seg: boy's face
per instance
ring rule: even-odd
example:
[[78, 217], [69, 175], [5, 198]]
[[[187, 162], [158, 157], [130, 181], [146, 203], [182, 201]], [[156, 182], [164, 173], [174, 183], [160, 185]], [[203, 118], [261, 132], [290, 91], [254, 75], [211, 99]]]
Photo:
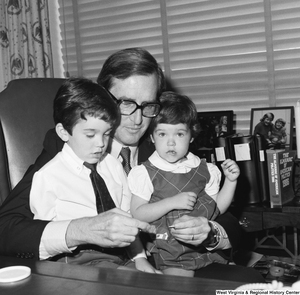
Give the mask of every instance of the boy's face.
[[188, 152], [189, 144], [194, 140], [191, 136], [191, 132], [187, 125], [181, 123], [176, 125], [168, 124], [158, 124], [151, 136], [151, 139], [155, 145], [156, 149], [161, 158], [165, 160], [170, 163], [175, 163], [179, 161], [185, 157]]
[[85, 162], [92, 164], [97, 163], [103, 154], [106, 150], [110, 137], [110, 133], [112, 129], [110, 124], [100, 119], [90, 116], [86, 116], [86, 120], [80, 119], [73, 129], [72, 135], [68, 134], [67, 136], [68, 138], [67, 142], [78, 157]]

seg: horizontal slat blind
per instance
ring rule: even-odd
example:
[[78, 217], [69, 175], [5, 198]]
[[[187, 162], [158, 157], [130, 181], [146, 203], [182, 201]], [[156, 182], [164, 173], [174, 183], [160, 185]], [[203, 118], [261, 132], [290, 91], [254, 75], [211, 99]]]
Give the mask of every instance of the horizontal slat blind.
[[236, 129], [240, 132], [248, 132], [249, 128], [250, 110], [253, 106], [268, 106], [268, 80], [266, 50], [264, 7], [263, 0], [241, 1], [201, 1], [167, 0], [169, 44], [171, 71], [171, 79], [180, 90], [190, 96], [196, 104], [199, 111], [228, 110], [234, 110], [237, 121]]
[[[60, 10], [61, 30], [64, 31], [63, 20], [65, 16], [68, 62], [68, 66], [70, 75], [83, 75], [92, 79], [96, 79], [104, 61], [109, 55], [118, 50], [130, 47], [143, 47], [150, 51], [157, 59], [163, 65], [163, 55], [161, 25], [160, 5], [159, 1], [145, 0], [116, 0], [110, 1], [88, 0], [60, 0]], [[76, 41], [75, 36], [79, 41], [79, 46], [76, 50]], [[63, 63], [67, 64], [66, 56]], [[72, 10], [75, 8], [77, 13]], [[65, 13], [63, 18], [63, 9]]]
[[215, 1], [195, 0], [60, 0], [60, 10], [61, 29], [66, 31], [66, 40], [63, 35], [64, 61], [71, 75], [82, 75], [96, 79], [104, 61], [111, 53], [123, 48], [141, 46], [150, 51], [162, 66], [175, 89], [191, 97], [196, 104], [198, 111], [210, 111], [233, 110], [236, 116], [235, 131], [249, 134], [251, 108], [293, 105], [299, 97], [300, 77], [300, 0], [221, 0]]
[[300, 99], [300, 0], [286, 0], [288, 1], [275, 0], [271, 1], [272, 22], [274, 57], [275, 82], [276, 100], [276, 106], [284, 106], [295, 105], [296, 101]]

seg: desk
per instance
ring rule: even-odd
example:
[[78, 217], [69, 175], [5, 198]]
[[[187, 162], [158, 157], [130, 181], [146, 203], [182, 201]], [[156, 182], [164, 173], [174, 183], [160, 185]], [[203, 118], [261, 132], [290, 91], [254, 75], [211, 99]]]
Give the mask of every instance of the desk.
[[[265, 237], [261, 239], [257, 239], [253, 250], [261, 248], [270, 249], [277, 249], [284, 250], [293, 260], [295, 262], [299, 259], [298, 230], [300, 227], [300, 207], [286, 206], [277, 209], [265, 208], [261, 206], [251, 206], [240, 209], [238, 208], [231, 208], [232, 213], [236, 216], [245, 232], [256, 232], [264, 230], [266, 233]], [[286, 227], [291, 227], [293, 236], [293, 247], [287, 247], [287, 240]], [[282, 229], [282, 237], [280, 241], [274, 234], [270, 234], [270, 230], [280, 228]], [[272, 239], [276, 242], [277, 246], [264, 245], [267, 239]]]
[[232, 290], [244, 284], [240, 282], [226, 281], [208, 279], [179, 277], [144, 273], [140, 272], [111, 269], [96, 268], [89, 266], [70, 265], [57, 262], [37, 261], [8, 257], [0, 256], [0, 268], [15, 265], [24, 265], [30, 267], [32, 272], [30, 277], [21, 281], [13, 283], [0, 283], [0, 294], [11, 295], [9, 294], [28, 295], [51, 295], [80, 295], [84, 294], [93, 295], [104, 295], [111, 294], [116, 295], [120, 294], [141, 295], [145, 295], [192, 294], [211, 294], [215, 295], [215, 290]]

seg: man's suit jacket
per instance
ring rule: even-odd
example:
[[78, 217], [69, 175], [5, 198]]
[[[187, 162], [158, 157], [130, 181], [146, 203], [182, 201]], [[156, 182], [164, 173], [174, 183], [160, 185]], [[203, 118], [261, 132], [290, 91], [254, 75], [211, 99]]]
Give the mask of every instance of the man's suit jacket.
[[[3, 255], [15, 256], [23, 258], [39, 259], [39, 250], [40, 240], [45, 227], [49, 221], [33, 220], [33, 215], [30, 209], [29, 202], [29, 198], [33, 175], [37, 171], [55, 156], [63, 148], [63, 141], [57, 135], [53, 128], [47, 132], [44, 142], [42, 152], [33, 165], [29, 167], [23, 178], [6, 199], [0, 208], [0, 254]], [[233, 249], [236, 249], [240, 241], [241, 229], [236, 219], [229, 213], [225, 213], [217, 218], [216, 221], [223, 226], [229, 237]], [[154, 146], [147, 140], [142, 140], [139, 147], [138, 162], [140, 163], [145, 161], [151, 154], [154, 150]]]

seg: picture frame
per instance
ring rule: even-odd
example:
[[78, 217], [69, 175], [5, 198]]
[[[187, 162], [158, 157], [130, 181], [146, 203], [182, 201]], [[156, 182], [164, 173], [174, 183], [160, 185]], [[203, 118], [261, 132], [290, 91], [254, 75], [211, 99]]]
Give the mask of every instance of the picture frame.
[[[285, 149], [290, 150], [293, 146], [293, 136], [294, 114], [294, 108], [291, 106], [284, 106], [280, 107], [256, 108], [251, 108], [250, 134], [254, 135], [257, 133], [261, 134], [266, 140], [266, 149]], [[268, 126], [268, 121], [270, 123]]]
[[234, 115], [232, 110], [228, 110], [226, 111], [199, 112], [198, 113], [198, 121], [200, 125], [201, 129], [200, 133], [194, 140], [191, 144], [191, 150], [196, 151], [200, 149], [213, 149], [213, 142], [216, 137], [221, 137], [229, 135], [233, 133], [233, 119]]

